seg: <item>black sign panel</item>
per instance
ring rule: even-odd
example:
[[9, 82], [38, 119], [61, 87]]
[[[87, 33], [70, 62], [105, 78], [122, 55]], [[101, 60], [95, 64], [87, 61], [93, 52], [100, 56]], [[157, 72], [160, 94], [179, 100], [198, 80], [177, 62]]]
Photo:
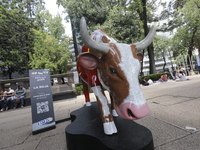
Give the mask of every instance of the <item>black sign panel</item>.
[[32, 113], [32, 128], [33, 132], [41, 130], [43, 130], [46, 128], [56, 127], [55, 126], [55, 121], [53, 103], [52, 92], [50, 78], [50, 73], [49, 69], [39, 69], [35, 70], [29, 70], [30, 84], [31, 103]]

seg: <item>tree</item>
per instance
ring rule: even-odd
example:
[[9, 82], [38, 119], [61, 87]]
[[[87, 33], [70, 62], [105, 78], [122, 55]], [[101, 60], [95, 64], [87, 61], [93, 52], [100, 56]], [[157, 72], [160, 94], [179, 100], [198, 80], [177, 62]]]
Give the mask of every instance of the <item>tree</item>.
[[34, 69], [42, 69], [49, 68], [52, 75], [53, 74], [57, 74], [66, 73], [67, 71], [67, 65], [70, 61], [72, 58], [72, 56], [68, 49], [71, 40], [69, 37], [65, 36], [65, 32], [64, 27], [62, 23], [62, 19], [58, 14], [56, 17], [52, 17], [52, 15], [47, 11], [41, 11], [43, 12], [39, 12], [38, 17], [39, 15], [41, 19], [39, 20], [40, 22], [43, 26], [40, 27], [40, 30], [34, 30], [35, 39], [34, 42], [34, 53], [29, 53], [29, 54], [31, 58], [29, 66]]
[[[90, 27], [89, 30], [90, 31], [97, 27], [105, 27], [106, 31], [112, 36], [117, 38], [121, 42], [128, 42], [137, 41], [147, 35], [149, 30], [147, 24], [149, 15], [151, 10], [149, 9], [151, 5], [149, 2], [147, 7], [147, 1], [145, 0], [142, 1], [138, 0], [135, 1], [131, 0], [130, 1], [124, 0], [117, 1], [109, 0], [98, 1], [98, 0], [93, 1], [79, 0], [66, 0], [68, 1], [61, 0], [57, 0], [57, 3], [62, 5], [65, 9], [71, 19], [72, 22], [75, 27], [73, 28], [79, 33], [79, 20], [82, 16], [86, 17], [88, 26]], [[151, 73], [155, 73], [155, 64], [153, 50], [153, 44], [148, 49], [149, 56], [150, 62], [150, 67]], [[151, 2], [154, 3], [154, 0]], [[143, 37], [142, 35], [143, 32]]]
[[96, 26], [92, 26], [90, 30], [92, 30], [92, 31], [99, 28], [103, 28], [107, 33], [109, 35], [113, 37], [119, 41], [117, 42], [128, 43], [135, 43], [141, 40], [142, 40], [143, 36], [141, 36], [143, 33], [140, 27], [141, 27], [142, 22], [139, 20], [139, 16], [137, 12], [134, 12], [127, 7], [123, 6], [116, 6], [118, 7], [113, 7], [108, 14], [106, 20], [102, 25], [98, 24]]
[[179, 15], [178, 19], [181, 23], [182, 21], [182, 25], [178, 27], [177, 31], [173, 39], [174, 39], [174, 48], [176, 48], [176, 51], [174, 51], [174, 56], [178, 56], [176, 55], [187, 53], [188, 55], [188, 65], [189, 63], [190, 65], [189, 60], [191, 60], [192, 52], [193, 51], [195, 47], [199, 47], [200, 41], [200, 35], [199, 37], [200, 31], [200, 26], [199, 28], [200, 20], [200, 8], [199, 6], [200, 0], [191, 0], [186, 2], [182, 9], [179, 10], [180, 15]]
[[70, 39], [67, 37], [65, 37], [65, 40], [60, 41], [52, 35], [51, 35], [44, 31], [40, 30], [39, 31], [35, 30], [35, 34], [37, 37], [34, 42], [34, 53], [30, 53], [30, 57], [31, 59], [30, 64], [29, 64], [32, 69], [42, 69], [49, 68], [51, 73], [51, 74], [55, 74], [66, 73], [67, 71], [67, 67], [66, 67], [71, 57], [69, 50], [68, 51], [69, 41]]
[[171, 39], [170, 39], [165, 36], [157, 35], [154, 40], [155, 51], [155, 55], [157, 59], [158, 58], [162, 57], [164, 62], [163, 69], [164, 73], [166, 70], [165, 68], [166, 64], [166, 56], [170, 53], [169, 50]]
[[24, 73], [22, 72], [27, 69], [27, 62], [29, 59], [28, 54], [32, 49], [33, 42], [32, 44], [32, 42], [33, 38], [31, 30], [31, 26], [29, 20], [25, 15], [21, 14], [19, 13], [21, 13], [18, 9], [8, 10], [2, 7], [0, 9], [1, 18], [0, 21], [1, 26], [0, 27], [0, 46], [1, 44], [0, 51], [0, 58], [1, 64], [0, 62], [0, 67], [8, 70], [9, 78], [12, 78], [12, 73], [16, 71], [20, 73]]
[[118, 6], [119, 2], [120, 1], [104, 0], [101, 1], [97, 0], [90, 1], [84, 0], [66, 0], [68, 1], [62, 0], [57, 0], [57, 4], [62, 5], [65, 9], [69, 16], [66, 17], [66, 19], [71, 19], [71, 20], [76, 28], [75, 30], [78, 31], [80, 31], [79, 26], [79, 19], [83, 16], [88, 19], [88, 24], [90, 27], [95, 25], [99, 23], [99, 24], [103, 24], [105, 21], [107, 17], [108, 12], [109, 13], [113, 6]]
[[45, 31], [49, 33], [51, 35], [52, 35], [59, 40], [61, 40], [64, 35], [65, 31], [64, 27], [62, 23], [62, 17], [58, 14], [54, 17], [48, 12], [50, 11], [45, 10], [43, 11], [39, 11], [37, 17], [38, 15], [38, 19], [37, 22], [43, 25], [39, 27], [41, 28], [40, 29]]
[[0, 65], [1, 69], [5, 70], [9, 73], [9, 78], [12, 78], [12, 73], [15, 72], [23, 73], [24, 71], [28, 69], [28, 65], [29, 57], [28, 53], [33, 51], [33, 40], [34, 38], [33, 33], [31, 29], [33, 28], [37, 28], [37, 26], [34, 22], [33, 17], [36, 17], [32, 14], [34, 14], [35, 9], [40, 2], [42, 2], [42, 0], [35, 0], [37, 1], [29, 0], [11, 0], [7, 1], [1, 1], [0, 4], [0, 25], [1, 23], [0, 30]]
[[[159, 25], [157, 29], [158, 32], [173, 32], [173, 30], [182, 25], [182, 22], [178, 19], [177, 19], [180, 14], [179, 10], [181, 10], [184, 6], [187, 1], [190, 1], [188, 0], [168, 0], [164, 1], [160, 1], [159, 5], [162, 6], [162, 11], [151, 21], [158, 22], [159, 24]], [[159, 21], [164, 21], [164, 22], [160, 24]]]
[[[155, 1], [153, 0], [149, 2], [149, 6], [147, 0], [141, 0], [143, 1], [137, 0], [136, 3], [132, 3], [134, 4], [129, 7], [132, 8], [132, 9], [137, 11], [143, 24], [142, 24], [144, 32], [144, 36], [148, 36], [147, 35], [149, 31], [148, 25], [147, 24], [149, 20], [153, 20], [152, 19], [151, 11], [156, 9], [151, 6], [155, 6]], [[152, 42], [147, 48], [149, 60], [150, 70], [150, 74], [152, 74], [156, 73], [155, 61], [154, 56], [154, 47]], [[143, 53], [144, 55], [144, 50]], [[134, 8], [136, 9], [133, 9]]]

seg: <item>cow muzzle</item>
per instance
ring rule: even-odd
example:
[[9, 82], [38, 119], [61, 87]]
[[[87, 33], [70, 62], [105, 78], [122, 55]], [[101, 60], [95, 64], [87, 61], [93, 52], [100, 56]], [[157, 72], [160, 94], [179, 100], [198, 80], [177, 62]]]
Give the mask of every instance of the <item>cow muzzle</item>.
[[149, 108], [147, 104], [148, 103], [142, 104], [144, 105], [136, 106], [135, 104], [131, 103], [123, 103], [119, 105], [120, 106], [115, 105], [115, 108], [119, 116], [123, 118], [123, 119], [134, 120], [142, 118], [149, 114]]

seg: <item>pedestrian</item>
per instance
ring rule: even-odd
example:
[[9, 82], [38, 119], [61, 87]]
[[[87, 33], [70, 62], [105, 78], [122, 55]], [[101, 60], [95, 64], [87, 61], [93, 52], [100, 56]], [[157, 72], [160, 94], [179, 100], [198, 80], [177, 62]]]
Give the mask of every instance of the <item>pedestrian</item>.
[[26, 90], [22, 85], [18, 85], [18, 88], [16, 89], [14, 94], [15, 94], [13, 102], [14, 104], [14, 108], [15, 110], [19, 103], [22, 108], [24, 105], [24, 99], [26, 96]]

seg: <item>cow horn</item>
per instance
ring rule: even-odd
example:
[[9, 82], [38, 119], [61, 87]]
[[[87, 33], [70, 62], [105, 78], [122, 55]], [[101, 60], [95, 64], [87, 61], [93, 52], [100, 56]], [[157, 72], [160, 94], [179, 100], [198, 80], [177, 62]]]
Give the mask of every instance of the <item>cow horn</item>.
[[83, 43], [89, 48], [95, 51], [103, 54], [107, 53], [109, 49], [110, 49], [109, 44], [105, 43], [99, 43], [95, 41], [93, 41], [90, 37], [88, 33], [86, 22], [84, 17], [82, 17], [80, 23], [80, 31]]
[[141, 41], [137, 43], [134, 43], [134, 45], [136, 45], [137, 50], [141, 50], [144, 49], [149, 46], [152, 42], [156, 32], [156, 30], [155, 26], [152, 26], [147, 36]]

